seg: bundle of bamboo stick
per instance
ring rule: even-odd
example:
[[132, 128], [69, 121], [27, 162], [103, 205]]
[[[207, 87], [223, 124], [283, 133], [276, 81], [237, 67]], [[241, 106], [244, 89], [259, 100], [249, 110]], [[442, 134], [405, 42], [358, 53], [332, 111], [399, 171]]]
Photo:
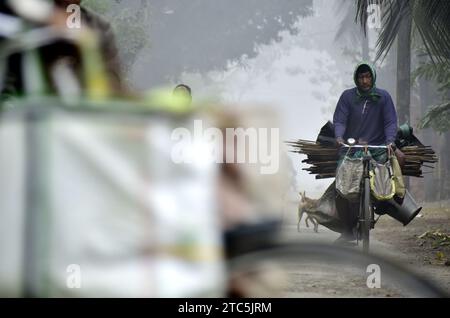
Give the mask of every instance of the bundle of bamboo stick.
[[433, 164], [437, 162], [438, 159], [433, 149], [429, 146], [407, 146], [400, 149], [405, 155], [405, 165], [402, 169], [402, 174], [408, 176], [423, 177], [422, 167], [434, 168]]
[[[295, 141], [287, 141], [286, 144], [291, 147], [290, 152], [304, 154], [308, 157], [301, 161], [312, 166], [302, 169], [316, 175], [316, 179], [331, 178], [335, 177], [335, 174], [339, 157], [337, 147], [319, 143], [314, 141], [302, 140]], [[402, 170], [403, 175], [406, 176], [423, 177], [422, 167], [433, 168], [433, 164], [438, 161], [436, 154], [430, 146], [407, 146], [400, 149], [405, 155], [405, 164]]]

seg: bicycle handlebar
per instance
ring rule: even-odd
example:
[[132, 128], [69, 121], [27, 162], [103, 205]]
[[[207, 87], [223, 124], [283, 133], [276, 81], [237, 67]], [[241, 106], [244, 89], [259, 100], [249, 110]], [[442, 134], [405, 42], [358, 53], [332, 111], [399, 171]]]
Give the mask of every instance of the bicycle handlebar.
[[340, 144], [344, 147], [349, 148], [377, 148], [386, 149], [389, 147], [385, 145], [356, 145]]

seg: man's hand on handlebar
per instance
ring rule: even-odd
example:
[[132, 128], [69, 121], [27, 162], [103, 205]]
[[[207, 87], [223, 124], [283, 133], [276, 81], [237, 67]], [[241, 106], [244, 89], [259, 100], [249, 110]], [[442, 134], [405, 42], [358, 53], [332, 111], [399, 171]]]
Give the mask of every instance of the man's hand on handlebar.
[[344, 139], [341, 137], [337, 137], [336, 140], [336, 144], [339, 146], [341, 146], [345, 145]]
[[393, 142], [389, 143], [388, 142], [387, 147], [391, 153], [395, 153], [395, 151], [397, 148], [395, 144], [396, 143], [391, 143]]

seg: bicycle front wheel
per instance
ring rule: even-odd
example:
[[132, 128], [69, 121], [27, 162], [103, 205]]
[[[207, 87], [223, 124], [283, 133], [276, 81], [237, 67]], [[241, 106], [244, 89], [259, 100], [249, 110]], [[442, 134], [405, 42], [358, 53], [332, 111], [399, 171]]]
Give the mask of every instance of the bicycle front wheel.
[[370, 189], [369, 178], [364, 178], [364, 189], [362, 206], [362, 210], [361, 231], [361, 236], [363, 244], [363, 251], [368, 254], [369, 250], [370, 240], [371, 218], [370, 195]]

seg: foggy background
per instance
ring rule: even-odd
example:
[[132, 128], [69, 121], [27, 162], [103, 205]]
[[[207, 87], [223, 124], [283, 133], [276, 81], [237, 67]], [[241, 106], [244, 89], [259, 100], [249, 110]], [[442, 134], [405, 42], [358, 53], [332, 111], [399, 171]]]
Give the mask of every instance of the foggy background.
[[[114, 27], [128, 86], [134, 90], [147, 91], [161, 86], [172, 87], [179, 83], [185, 83], [192, 88], [194, 101], [209, 98], [220, 102], [224, 105], [237, 105], [242, 108], [251, 105], [271, 106], [279, 115], [282, 140], [308, 139], [315, 140], [320, 129], [332, 116], [337, 101], [343, 90], [354, 86], [352, 75], [355, 65], [363, 59], [373, 62], [375, 58], [375, 42], [378, 34], [376, 29], [370, 29], [365, 39], [359, 25], [355, 23], [355, 2], [351, 0], [292, 0], [274, 1], [270, 0], [222, 1], [196, 0], [191, 1], [173, 0], [136, 1], [118, 0], [113, 1], [85, 0], [83, 4], [106, 17]], [[296, 174], [297, 190], [306, 190], [309, 195], [318, 198], [333, 180], [318, 180], [301, 169], [307, 167], [300, 162], [306, 157], [289, 153]], [[377, 86], [388, 90], [396, 101], [396, 50], [394, 46], [383, 60], [374, 64], [377, 70]], [[423, 111], [423, 105], [413, 97], [418, 94], [417, 87], [411, 98], [411, 123], [414, 128]], [[443, 138], [427, 129], [428, 135], [425, 141], [420, 133], [414, 132], [426, 144], [440, 145]], [[424, 187], [424, 181], [415, 179], [410, 185], [413, 192], [417, 192]], [[427, 182], [433, 183], [433, 175], [425, 174]], [[428, 195], [418, 193], [418, 199], [423, 200]], [[413, 56], [412, 63], [418, 62]]]
[[[271, 280], [296, 296], [312, 286], [314, 295], [335, 297], [340, 295], [396, 297], [391, 291], [380, 290], [374, 295], [364, 279], [359, 283], [336, 274], [332, 266], [329, 276], [302, 274], [296, 265], [287, 285], [268, 267], [249, 272], [255, 281], [241, 279], [239, 268], [229, 267], [227, 262], [258, 248], [272, 247], [272, 240], [331, 243], [341, 230], [323, 222], [312, 229], [299, 212], [305, 211], [313, 221], [317, 201], [300, 200], [299, 191], [316, 200], [335, 179], [317, 180], [305, 171], [304, 156], [288, 152], [288, 161], [281, 153], [279, 173], [264, 175], [256, 164], [216, 165], [206, 159], [210, 149], [195, 130], [187, 151], [194, 164], [180, 165], [174, 160], [173, 133], [181, 127], [191, 128], [198, 119], [219, 127], [280, 128], [281, 141], [315, 140], [321, 127], [331, 118], [342, 91], [353, 87], [353, 69], [363, 59], [376, 65], [378, 87], [388, 90], [395, 102], [400, 124], [410, 123], [421, 142], [432, 147], [439, 159], [433, 170], [423, 167], [424, 178], [406, 178], [407, 188], [424, 209], [407, 228], [395, 217], [382, 219], [371, 237], [371, 250], [431, 275], [450, 292], [449, 268], [450, 260], [450, 220], [450, 42], [450, 26], [450, 1], [376, 1], [385, 13], [381, 30], [369, 29], [366, 35], [355, 19], [359, 16], [363, 25], [370, 1], [340, 0], [82, 0], [82, 5], [103, 17], [113, 27], [115, 42], [111, 40], [108, 25], [95, 25], [101, 44], [81, 32], [73, 44], [80, 49], [80, 66], [74, 52], [63, 52], [64, 45], [20, 52], [22, 72], [14, 72], [12, 79], [24, 77], [25, 97], [19, 91], [9, 96], [0, 120], [0, 144], [5, 148], [0, 153], [2, 197], [0, 201], [0, 295], [108, 297], [150, 296], [165, 297], [224, 295], [242, 285], [263, 293], [270, 290]], [[17, 39], [5, 42], [13, 48], [22, 42], [25, 48], [54, 29], [30, 30], [25, 23]], [[117, 44], [125, 89], [120, 85], [108, 87], [108, 78], [114, 83], [115, 69], [103, 73], [101, 59], [109, 66], [116, 56], [108, 44]], [[66, 13], [57, 10], [49, 13], [50, 24], [68, 37]], [[171, 89], [181, 83], [191, 86], [195, 108], [190, 109], [190, 98], [175, 99]], [[40, 71], [39, 61], [49, 53], [63, 53], [47, 66], [51, 81]], [[47, 96], [46, 81], [52, 82], [60, 96]], [[416, 147], [409, 162], [424, 164]], [[21, 8], [32, 17], [35, 9], [29, 2]], [[427, 117], [432, 128], [418, 129]], [[442, 57], [447, 64], [436, 66], [434, 58]], [[340, 280], [330, 285], [330, 276]], [[352, 257], [343, 257], [346, 262], [353, 263]]]

